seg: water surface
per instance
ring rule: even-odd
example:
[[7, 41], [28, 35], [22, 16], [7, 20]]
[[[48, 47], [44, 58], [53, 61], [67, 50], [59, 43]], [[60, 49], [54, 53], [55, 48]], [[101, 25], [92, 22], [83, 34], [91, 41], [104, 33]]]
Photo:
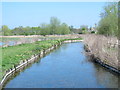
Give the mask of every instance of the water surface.
[[35, 63], [30, 67], [26, 69], [6, 84], [5, 88], [117, 88], [118, 86], [118, 77], [115, 75], [105, 70], [105, 69], [98, 65], [96, 65], [88, 60], [84, 53], [83, 44], [82, 42], [78, 42], [76, 43], [70, 43], [64, 44], [59, 48], [55, 50], [40, 60], [39, 61], [38, 63]]

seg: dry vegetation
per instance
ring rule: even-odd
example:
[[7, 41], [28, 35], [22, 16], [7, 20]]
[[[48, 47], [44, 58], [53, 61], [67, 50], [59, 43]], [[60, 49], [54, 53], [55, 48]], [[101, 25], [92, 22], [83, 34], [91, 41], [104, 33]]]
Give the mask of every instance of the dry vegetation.
[[92, 52], [95, 56], [96, 57], [100, 58], [100, 60], [106, 64], [107, 64], [114, 67], [118, 69], [119, 68], [118, 63], [118, 41], [117, 37], [108, 37], [101, 35], [87, 34], [89, 35], [82, 35], [82, 36], [84, 39], [85, 45], [86, 43], [89, 47], [90, 51], [91, 54]]

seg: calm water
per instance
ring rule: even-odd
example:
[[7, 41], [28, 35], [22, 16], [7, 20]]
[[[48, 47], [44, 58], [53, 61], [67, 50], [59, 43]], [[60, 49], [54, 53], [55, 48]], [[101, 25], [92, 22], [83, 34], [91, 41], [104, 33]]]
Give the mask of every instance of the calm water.
[[5, 87], [6, 88], [117, 88], [118, 86], [118, 77], [115, 75], [107, 71], [103, 68], [98, 65], [96, 65], [93, 63], [87, 60], [87, 58], [84, 53], [83, 44], [80, 42], [76, 43], [70, 43], [64, 44], [59, 48], [55, 50], [43, 58], [37, 63], [32, 64], [32, 66], [26, 69], [7, 83]]

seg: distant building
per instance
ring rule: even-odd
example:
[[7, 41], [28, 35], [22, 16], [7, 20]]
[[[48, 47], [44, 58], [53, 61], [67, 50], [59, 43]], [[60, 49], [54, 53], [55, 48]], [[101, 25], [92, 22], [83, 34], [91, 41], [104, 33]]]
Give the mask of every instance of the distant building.
[[96, 33], [97, 31], [95, 27], [90, 27], [88, 30], [89, 33], [94, 32]]

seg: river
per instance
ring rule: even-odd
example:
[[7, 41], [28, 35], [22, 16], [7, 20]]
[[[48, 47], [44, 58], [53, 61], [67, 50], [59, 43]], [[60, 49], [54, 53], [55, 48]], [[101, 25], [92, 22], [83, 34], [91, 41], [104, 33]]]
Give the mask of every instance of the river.
[[83, 48], [84, 44], [81, 42], [77, 42], [75, 43], [69, 43], [63, 44], [58, 48], [52, 52], [41, 59], [37, 62], [33, 64], [29, 67], [22, 71], [16, 76], [12, 77], [11, 80], [9, 80], [5, 86], [5, 88], [117, 88], [118, 86], [118, 76], [112, 73], [111, 73], [102, 67], [90, 61], [88, 61], [88, 57], [86, 56]]

